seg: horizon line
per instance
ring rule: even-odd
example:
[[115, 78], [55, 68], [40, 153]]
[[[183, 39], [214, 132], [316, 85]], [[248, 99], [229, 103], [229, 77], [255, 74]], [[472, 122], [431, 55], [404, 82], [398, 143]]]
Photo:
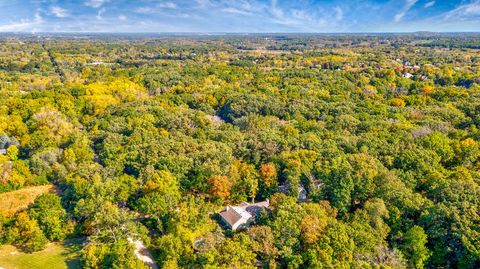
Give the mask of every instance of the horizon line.
[[175, 31], [155, 32], [151, 31], [139, 32], [118, 31], [120, 32], [98, 31], [41, 31], [37, 32], [25, 31], [0, 31], [0, 34], [24, 34], [28, 35], [47, 34], [185, 34], [208, 35], [225, 35], [238, 34], [243, 35], [256, 34], [254, 35], [263, 34], [287, 34], [285, 35], [294, 34], [321, 35], [330, 34], [416, 34], [420, 33], [441, 34], [480, 34], [480, 31], [434, 31], [421, 30], [417, 31], [374, 31], [370, 32], [366, 31], [338, 32], [234, 32], [212, 31], [201, 31], [196, 32], [182, 31]]

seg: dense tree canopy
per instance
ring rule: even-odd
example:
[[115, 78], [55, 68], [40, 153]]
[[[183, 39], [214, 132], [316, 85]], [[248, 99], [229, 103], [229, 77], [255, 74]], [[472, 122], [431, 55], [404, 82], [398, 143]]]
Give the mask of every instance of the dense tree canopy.
[[[466, 35], [467, 41], [451, 36], [407, 35], [287, 36], [160, 38], [93, 37], [89, 39], [57, 38], [52, 39], [14, 36], [4, 37], [0, 45], [0, 149], [6, 152], [0, 155], [0, 192], [49, 183], [55, 184], [57, 192], [40, 195], [29, 208], [13, 214], [0, 213], [0, 243], [14, 244], [29, 252], [43, 249], [47, 242], [73, 237], [85, 238], [82, 253], [83, 265], [88, 268], [139, 268], [145, 265], [136, 258], [132, 240], [140, 240], [148, 246], [160, 268], [480, 268], [480, 60], [476, 37]], [[269, 199], [270, 205], [250, 228], [234, 232], [224, 229], [217, 216], [224, 206]], [[306, 201], [297, 199], [304, 189], [307, 195]]]

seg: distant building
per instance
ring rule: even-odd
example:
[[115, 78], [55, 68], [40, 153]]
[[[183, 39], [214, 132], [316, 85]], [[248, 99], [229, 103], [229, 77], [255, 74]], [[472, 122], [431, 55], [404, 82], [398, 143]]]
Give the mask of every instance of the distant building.
[[[297, 200], [301, 202], [303, 202], [307, 201], [308, 197], [308, 193], [302, 183], [299, 183], [298, 186], [298, 193]], [[279, 186], [278, 189], [279, 192], [283, 193], [288, 195], [291, 194], [290, 184], [288, 181], [284, 184]]]
[[303, 202], [307, 201], [308, 195], [307, 191], [304, 187], [303, 184], [299, 184], [299, 193], [298, 197], [297, 197], [299, 201]]
[[410, 78], [414, 77], [415, 76], [409, 73], [404, 73], [402, 76], [405, 78], [411, 79]]
[[269, 205], [269, 200], [261, 202], [252, 204], [245, 202], [237, 206], [231, 206], [229, 205], [219, 214], [222, 220], [230, 229], [234, 231], [241, 228], [245, 228], [249, 226], [258, 216], [263, 209], [268, 209]]

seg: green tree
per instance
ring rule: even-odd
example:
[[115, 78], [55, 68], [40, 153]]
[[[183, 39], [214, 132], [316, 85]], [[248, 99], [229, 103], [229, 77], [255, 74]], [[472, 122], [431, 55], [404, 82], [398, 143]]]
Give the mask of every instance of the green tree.
[[15, 161], [18, 159], [19, 150], [18, 150], [17, 146], [13, 145], [7, 148], [7, 158], [8, 156], [10, 160]]
[[129, 269], [144, 269], [149, 268], [135, 256], [135, 246], [124, 238], [111, 244], [89, 243], [82, 251], [82, 260], [85, 268], [113, 268], [120, 269], [124, 268]]
[[269, 223], [275, 239], [275, 245], [279, 251], [279, 254], [285, 263], [295, 268], [302, 264], [301, 259], [297, 252], [301, 246], [300, 242], [301, 234], [301, 224], [302, 220], [305, 215], [305, 210], [300, 205], [296, 203], [296, 198], [282, 194], [275, 194], [271, 199], [271, 205], [273, 209], [272, 215], [272, 219]]
[[162, 216], [165, 214], [179, 203], [181, 194], [180, 192], [178, 180], [169, 171], [154, 171], [145, 176], [147, 179], [143, 187], [143, 194], [137, 202], [138, 208], [142, 213], [151, 214], [157, 216]]
[[274, 237], [271, 228], [267, 226], [256, 226], [258, 227], [253, 227], [248, 230], [247, 233], [252, 243], [252, 249], [257, 255], [257, 256], [263, 260], [268, 264], [274, 261], [278, 254], [278, 251], [274, 244]]
[[26, 212], [21, 212], [16, 216], [16, 220], [11, 232], [17, 234], [18, 236], [14, 241], [19, 244], [24, 251], [29, 252], [34, 252], [42, 250], [45, 248], [48, 241], [35, 219], [31, 219]]
[[28, 213], [32, 218], [36, 220], [43, 231], [45, 235], [50, 241], [61, 240], [65, 238], [68, 231], [69, 226], [67, 220], [67, 214], [65, 210], [61, 204], [60, 197], [52, 193], [45, 193], [36, 198], [34, 203], [29, 209]]
[[408, 260], [409, 264], [412, 268], [416, 268], [419, 269], [424, 268], [426, 262], [431, 255], [431, 251], [426, 247], [427, 241], [427, 236], [424, 231], [420, 226], [415, 225], [405, 233], [403, 247], [403, 251]]

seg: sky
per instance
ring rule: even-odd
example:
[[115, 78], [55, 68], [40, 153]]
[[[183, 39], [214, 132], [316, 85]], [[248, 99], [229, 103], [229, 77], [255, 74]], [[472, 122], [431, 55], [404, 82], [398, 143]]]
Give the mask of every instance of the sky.
[[145, 32], [165, 33], [170, 32], [205, 33], [322, 33], [373, 32], [408, 32], [423, 31], [446, 32], [480, 32], [480, 0], [359, 0], [355, 1], [345, 0], [191, 0], [35, 0], [0, 0], [0, 32]]

